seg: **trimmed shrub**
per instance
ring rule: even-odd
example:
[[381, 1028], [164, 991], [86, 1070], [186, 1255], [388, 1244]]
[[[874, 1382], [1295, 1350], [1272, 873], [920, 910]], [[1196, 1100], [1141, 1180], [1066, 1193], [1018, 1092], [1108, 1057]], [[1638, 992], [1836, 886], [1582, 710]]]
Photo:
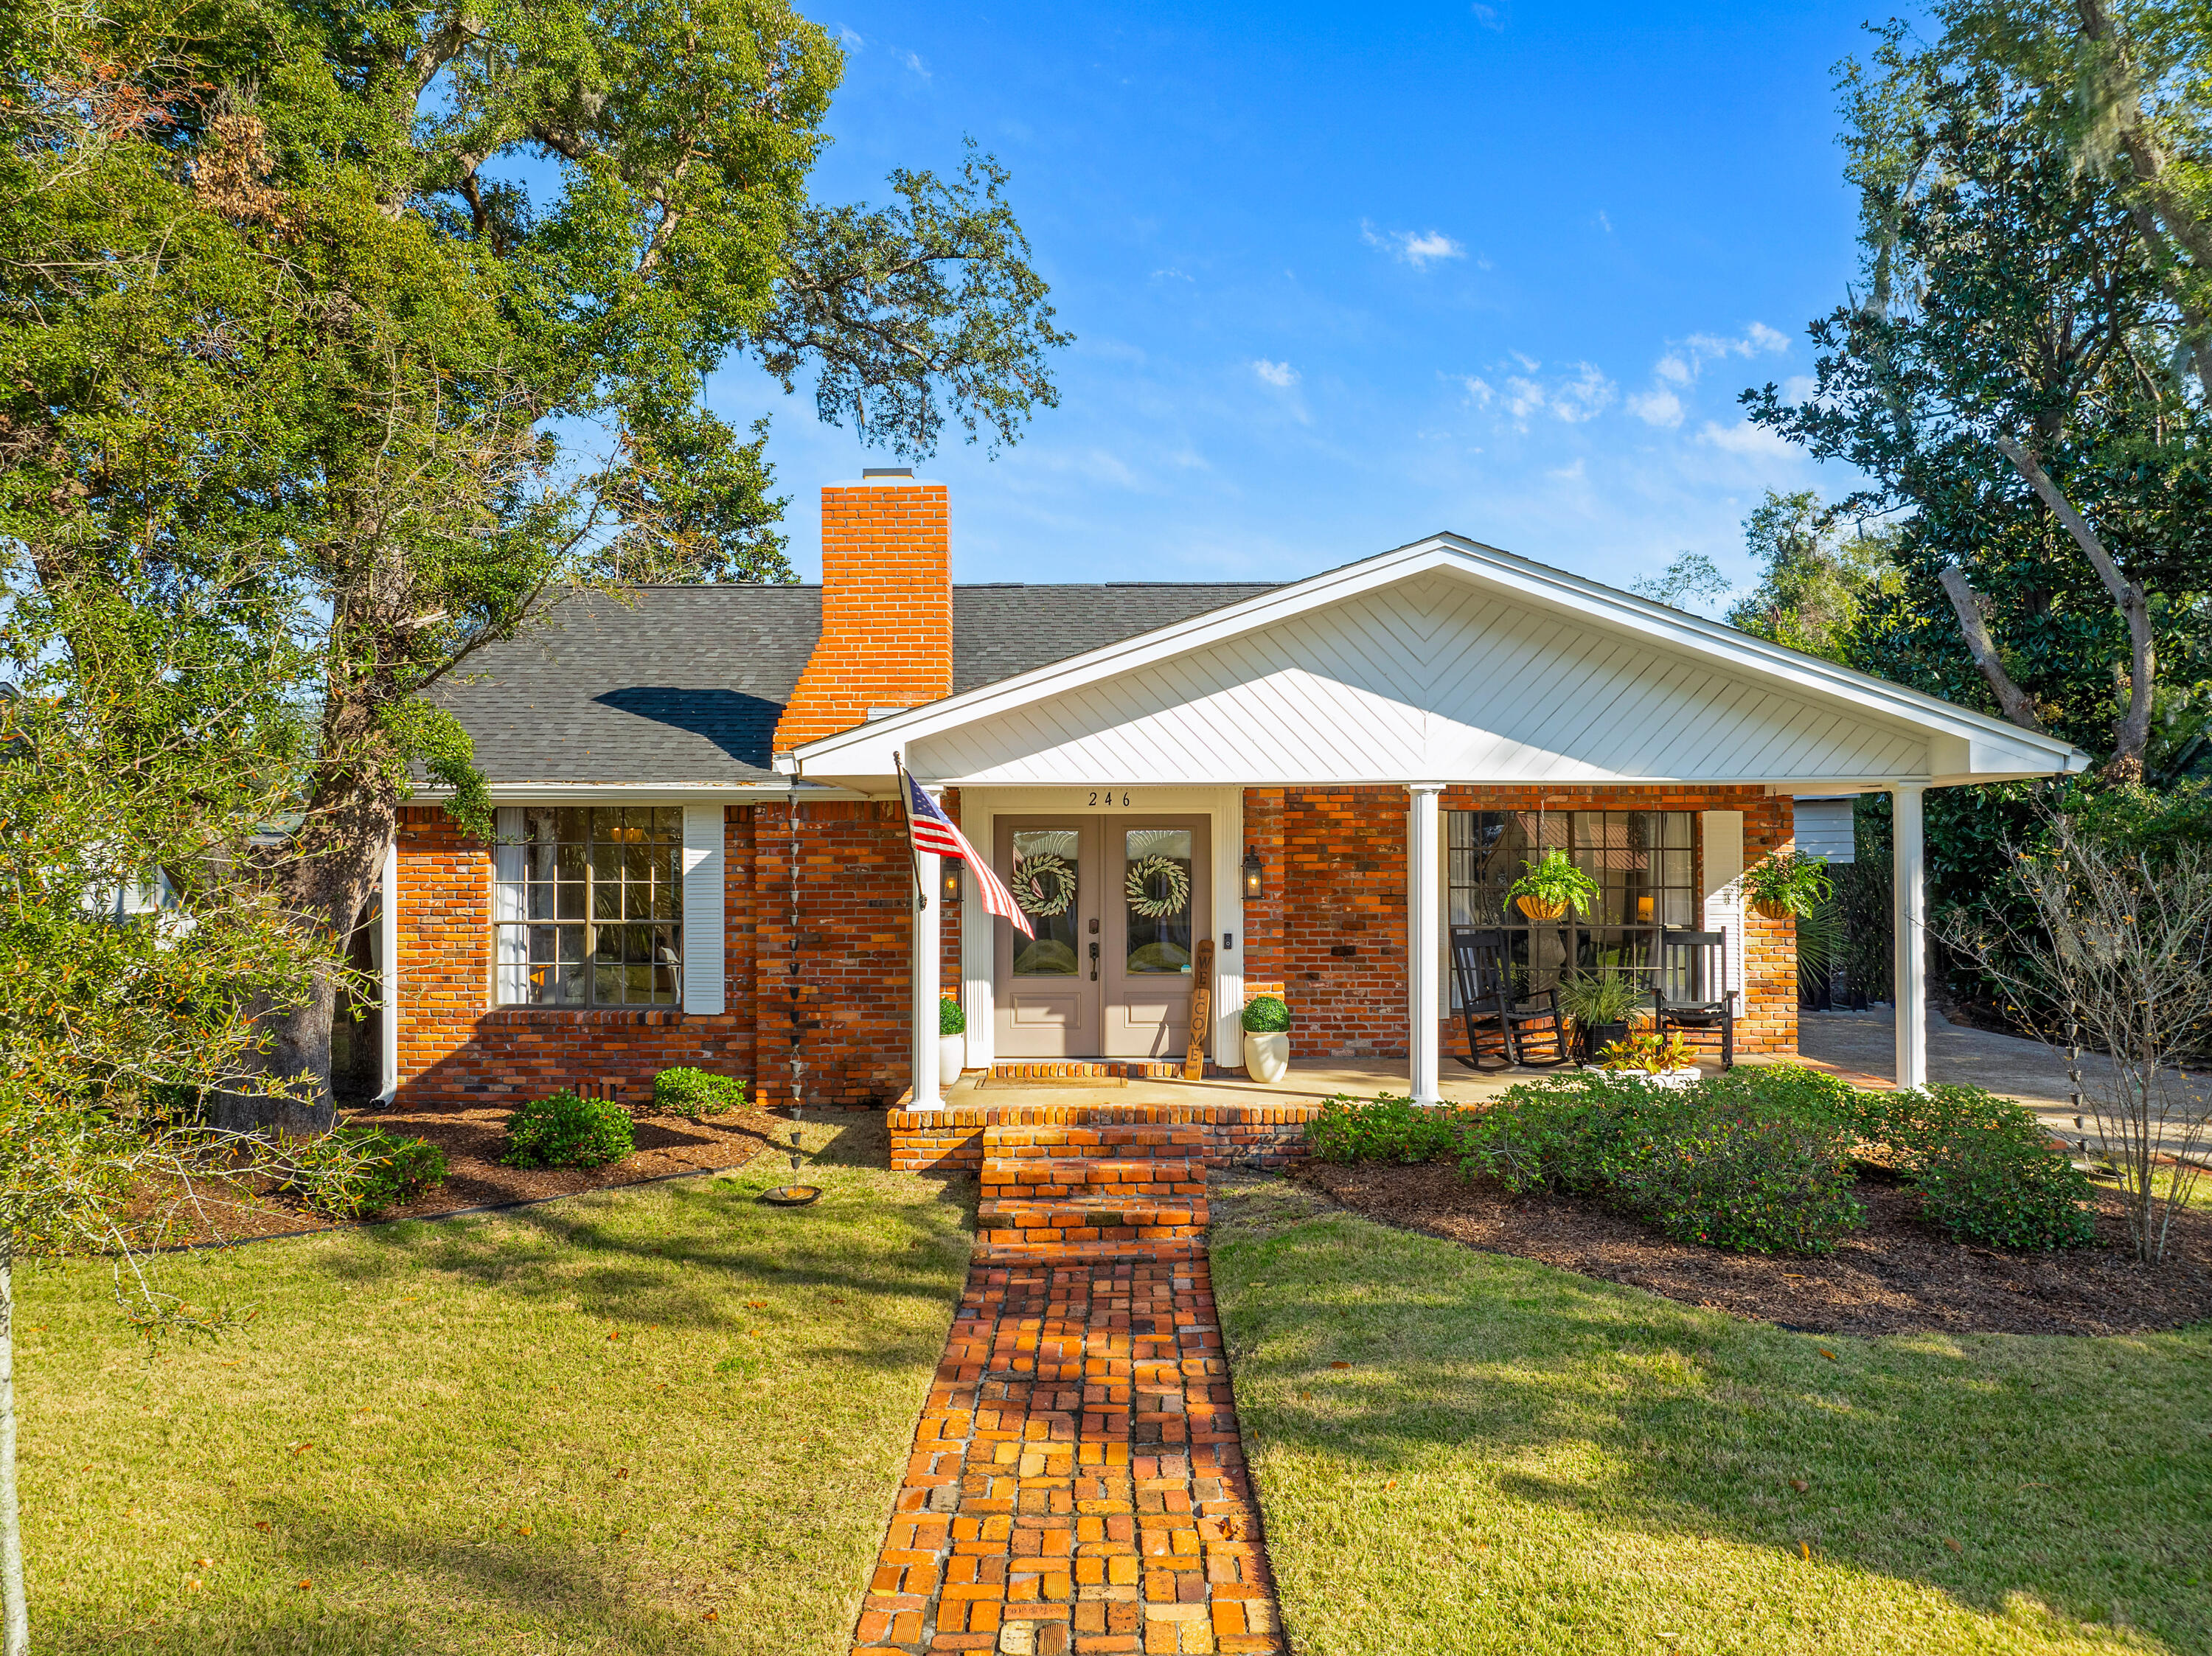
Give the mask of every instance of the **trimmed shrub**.
[[1607, 1072], [1580, 1074], [1516, 1085], [1463, 1128], [1462, 1176], [1490, 1175], [1516, 1194], [1537, 1190], [1589, 1192], [1609, 1183], [1609, 1156], [1626, 1131], [1666, 1114], [1682, 1111], [1683, 1094], [1652, 1087], [1633, 1074]]
[[677, 1067], [659, 1072], [654, 1080], [653, 1101], [655, 1107], [694, 1120], [744, 1107], [748, 1083], [694, 1068]]
[[1998, 1128], [1966, 1129], [1941, 1142], [1924, 1156], [1911, 1181], [1922, 1198], [1923, 1217], [1955, 1237], [1998, 1247], [2040, 1250], [2082, 1246], [2096, 1240], [2089, 1182], [2061, 1150]]
[[1779, 1114], [1764, 1115], [1701, 1102], [1692, 1113], [1645, 1126], [1628, 1135], [1615, 1152], [1609, 1184], [1620, 1204], [1672, 1239], [1746, 1252], [1822, 1253], [1864, 1222], [1864, 1210], [1852, 1194], [1851, 1135], [1847, 1128]]
[[1811, 1122], [1822, 1122], [1849, 1127], [1864, 1136], [1861, 1123], [1865, 1112], [1865, 1101], [1876, 1095], [1860, 1093], [1837, 1077], [1795, 1063], [1741, 1065], [1702, 1081], [1697, 1091], [1707, 1101]]
[[1455, 1155], [1462, 1150], [1466, 1117], [1455, 1108], [1417, 1107], [1408, 1097], [1386, 1095], [1367, 1101], [1340, 1095], [1324, 1101], [1318, 1116], [1308, 1121], [1304, 1133], [1312, 1153], [1318, 1160], [1343, 1163], [1372, 1161], [1419, 1163]]
[[957, 998], [947, 996], [939, 998], [939, 1037], [967, 1034], [967, 1022], [963, 1007]]
[[313, 1210], [336, 1219], [360, 1219], [378, 1214], [447, 1178], [447, 1166], [444, 1151], [426, 1140], [368, 1125], [343, 1125], [296, 1149], [286, 1187], [301, 1195]]
[[1858, 1136], [1892, 1152], [1899, 1171], [1922, 1198], [1923, 1217], [1954, 1237], [1993, 1246], [2040, 1250], [2088, 1244], [2095, 1238], [2091, 1186], [2030, 1111], [2016, 1102], [1971, 1086], [1940, 1083], [1923, 1089], [1861, 1095]]
[[1243, 1008], [1241, 1020], [1242, 1028], [1248, 1033], [1278, 1033], [1288, 1031], [1291, 1026], [1291, 1013], [1286, 1003], [1281, 997], [1272, 995], [1259, 995], [1249, 1000]]
[[618, 1161], [632, 1153], [635, 1146], [630, 1115], [620, 1104], [611, 1100], [580, 1098], [574, 1091], [565, 1089], [549, 1097], [527, 1102], [511, 1113], [506, 1123], [506, 1149], [500, 1160], [506, 1165], [519, 1167], [596, 1167]]

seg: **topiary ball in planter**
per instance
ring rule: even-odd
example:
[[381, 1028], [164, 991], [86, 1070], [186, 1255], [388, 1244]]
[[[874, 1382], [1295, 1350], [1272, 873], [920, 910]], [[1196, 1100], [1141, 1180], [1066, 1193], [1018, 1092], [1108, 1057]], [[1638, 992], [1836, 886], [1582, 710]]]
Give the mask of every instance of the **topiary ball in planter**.
[[581, 1098], [566, 1089], [549, 1097], [527, 1102], [511, 1113], [506, 1124], [506, 1148], [501, 1158], [502, 1164], [517, 1167], [598, 1167], [622, 1160], [635, 1150], [634, 1130], [629, 1112], [613, 1100]]
[[1291, 1015], [1286, 1003], [1279, 996], [1261, 995], [1249, 1000], [1242, 1012], [1245, 1065], [1249, 1078], [1263, 1084], [1273, 1085], [1283, 1081], [1288, 1071]]
[[939, 1076], [940, 1088], [950, 1088], [958, 1081], [965, 1062], [967, 1022], [963, 1007], [957, 998], [945, 995], [939, 1001]]

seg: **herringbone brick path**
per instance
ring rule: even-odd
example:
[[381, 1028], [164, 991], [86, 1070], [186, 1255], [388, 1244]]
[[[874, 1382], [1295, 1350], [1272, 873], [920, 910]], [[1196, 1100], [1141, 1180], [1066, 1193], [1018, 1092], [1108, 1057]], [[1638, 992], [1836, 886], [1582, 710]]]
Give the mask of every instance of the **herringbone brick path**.
[[1206, 1262], [1199, 1259], [977, 1260], [918, 1429], [909, 1467], [856, 1633], [854, 1656], [908, 1656], [948, 1651], [997, 1651], [1010, 1656], [1065, 1656], [1066, 1652], [1278, 1653], [1284, 1650], [1264, 1546], [1243, 1462]]

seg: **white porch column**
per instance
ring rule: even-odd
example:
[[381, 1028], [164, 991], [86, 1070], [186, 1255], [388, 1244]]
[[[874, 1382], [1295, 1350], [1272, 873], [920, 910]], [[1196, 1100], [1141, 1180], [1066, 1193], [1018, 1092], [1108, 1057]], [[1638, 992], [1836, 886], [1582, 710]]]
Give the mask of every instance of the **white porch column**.
[[[909, 1107], [919, 1110], [941, 1107], [938, 1060], [940, 985], [940, 858], [935, 853], [916, 852], [921, 906], [914, 913], [912, 968], [912, 1094]], [[931, 789], [931, 798], [938, 798], [939, 790]]]
[[1408, 783], [1410, 799], [1407, 844], [1407, 958], [1410, 1085], [1414, 1103], [1439, 1104], [1439, 1024], [1442, 1014], [1438, 968], [1443, 901], [1440, 867], [1442, 783]]
[[1899, 1088], [1918, 1088], [1927, 1084], [1926, 923], [1923, 823], [1923, 784], [1902, 784], [1893, 787], [1893, 933], [1894, 1079]]

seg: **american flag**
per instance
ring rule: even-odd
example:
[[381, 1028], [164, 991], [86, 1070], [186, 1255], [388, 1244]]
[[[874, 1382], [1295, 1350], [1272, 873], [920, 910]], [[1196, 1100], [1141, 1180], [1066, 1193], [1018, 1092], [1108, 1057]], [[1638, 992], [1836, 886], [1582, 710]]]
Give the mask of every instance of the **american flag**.
[[1025, 935], [1035, 937], [1032, 926], [1003, 883], [946, 815], [910, 774], [905, 778], [909, 798], [909, 817], [913, 843], [918, 850], [965, 861], [975, 878], [987, 912], [1004, 917]]

